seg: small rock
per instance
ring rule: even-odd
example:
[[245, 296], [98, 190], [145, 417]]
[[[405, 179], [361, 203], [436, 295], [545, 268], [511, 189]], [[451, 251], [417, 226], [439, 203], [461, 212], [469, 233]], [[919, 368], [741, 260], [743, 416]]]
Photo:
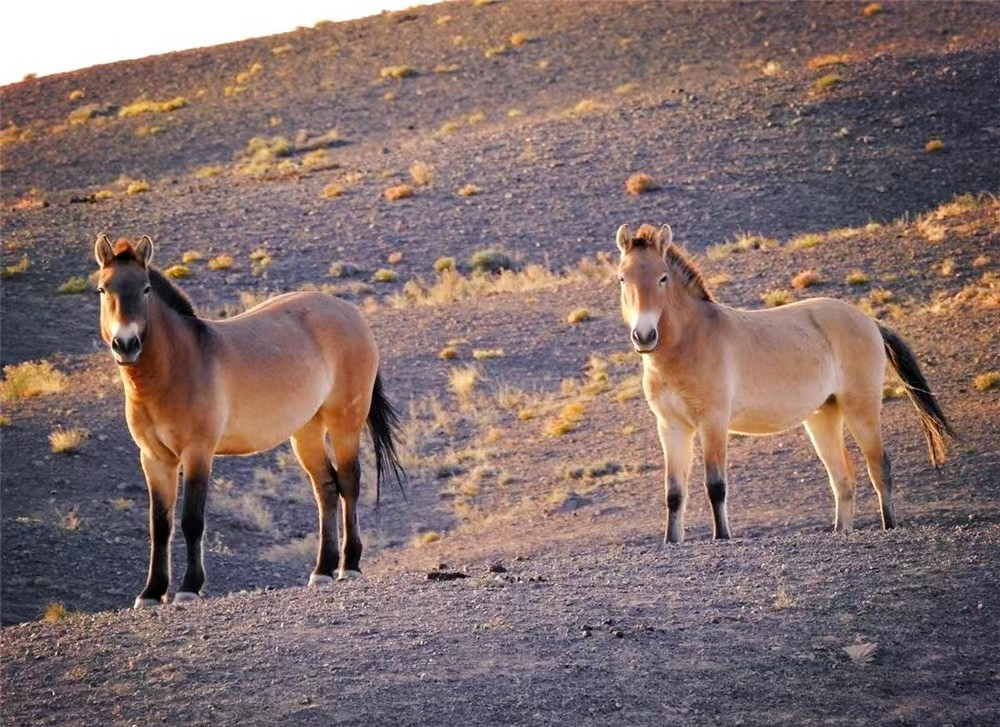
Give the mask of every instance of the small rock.
[[488, 572], [493, 573], [506, 573], [507, 569], [499, 562], [495, 562], [488, 566]]
[[448, 581], [467, 578], [468, 575], [459, 571], [434, 570], [427, 572], [426, 579], [432, 581]]

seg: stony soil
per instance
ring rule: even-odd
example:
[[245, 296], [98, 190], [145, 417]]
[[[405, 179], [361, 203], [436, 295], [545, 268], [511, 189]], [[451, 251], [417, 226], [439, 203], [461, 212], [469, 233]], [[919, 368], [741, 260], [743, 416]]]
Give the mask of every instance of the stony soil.
[[[483, 6], [459, 2], [4, 86], [3, 266], [30, 258], [27, 272], [2, 279], [2, 364], [46, 358], [71, 377], [61, 394], [4, 402], [0, 486], [2, 713], [4, 725], [277, 724], [873, 724], [983, 725], [1000, 721], [999, 614], [1000, 452], [996, 438], [997, 392], [974, 389], [974, 376], [1000, 367], [996, 281], [1000, 219], [995, 199], [937, 218], [922, 216], [957, 196], [1000, 191], [1000, 4], [889, 3], [869, 17], [857, 3], [546, 3], [509, 1]], [[146, 564], [145, 489], [124, 420], [117, 371], [98, 339], [96, 296], [55, 294], [61, 282], [92, 272], [92, 241], [97, 233], [155, 238], [161, 267], [179, 263], [184, 250], [235, 256], [235, 268], [214, 273], [199, 261], [181, 284], [207, 316], [234, 309], [240, 297], [326, 284], [365, 307], [380, 344], [388, 393], [405, 415], [406, 497], [386, 489], [377, 515], [370, 486], [363, 513], [366, 580], [318, 592], [306, 589], [315, 506], [287, 450], [216, 462], [209, 512], [208, 584], [202, 604], [124, 611], [142, 585]], [[685, 545], [662, 546], [662, 462], [651, 416], [641, 397], [618, 396], [636, 374], [609, 274], [581, 275], [576, 262], [613, 250], [613, 230], [623, 222], [668, 222], [695, 254], [747, 230], [779, 239], [783, 246], [699, 260], [723, 303], [750, 307], [804, 268], [819, 270], [824, 282], [794, 296], [828, 295], [863, 304], [910, 341], [962, 438], [939, 472], [929, 466], [914, 410], [905, 399], [886, 400], [883, 423], [897, 481], [898, 531], [880, 532], [872, 489], [862, 482], [855, 534], [831, 534], [832, 500], [824, 473], [802, 431], [730, 443], [732, 543], [713, 544], [696, 464]], [[464, 271], [471, 253], [491, 246], [571, 276], [538, 289], [429, 305], [392, 305], [408, 280], [434, 281], [433, 260], [452, 255]], [[273, 167], [263, 181], [238, 172], [250, 137], [297, 137], [293, 169]], [[189, 101], [174, 112], [66, 125], [68, 114], [87, 102], [117, 110], [141, 97]], [[433, 181], [397, 203], [381, 197], [418, 159], [434, 167]], [[74, 454], [52, 454], [46, 437], [57, 426], [83, 426], [90, 436]], [[563, 437], [545, 435], [545, 426], [568, 401], [584, 405], [584, 422]], [[461, 401], [449, 389], [449, 373], [470, 364], [481, 372], [473, 396]], [[659, 190], [626, 195], [624, 181], [638, 170], [655, 177]], [[302, 162], [331, 127], [339, 133], [315, 167]], [[827, 234], [816, 247], [794, 250], [788, 241], [804, 231]], [[418, 73], [400, 80], [379, 80], [381, 68], [406, 64]], [[38, 620], [52, 601], [72, 612], [51, 624]], [[256, 276], [249, 255], [261, 247], [274, 263]], [[810, 58], [847, 54], [844, 63], [810, 70]], [[503, 403], [513, 396], [538, 412], [527, 420]], [[534, 39], [485, 57], [519, 31]], [[335, 260], [357, 268], [346, 279], [328, 277]], [[379, 267], [398, 272], [394, 284], [370, 282]], [[830, 72], [842, 79], [824, 92], [810, 86]], [[126, 178], [150, 183], [144, 194], [125, 194]], [[571, 326], [568, 312], [588, 308], [592, 320]], [[587, 371], [591, 356], [600, 356], [607, 380]], [[256, 62], [242, 92], [224, 92]], [[843, 282], [853, 269], [868, 272], [869, 284]], [[320, 194], [332, 182], [346, 188], [335, 200]], [[482, 189], [475, 197], [455, 194], [467, 182]], [[473, 350], [505, 353], [476, 361]], [[438, 358], [451, 341], [458, 358]], [[570, 113], [585, 98], [596, 107]]]

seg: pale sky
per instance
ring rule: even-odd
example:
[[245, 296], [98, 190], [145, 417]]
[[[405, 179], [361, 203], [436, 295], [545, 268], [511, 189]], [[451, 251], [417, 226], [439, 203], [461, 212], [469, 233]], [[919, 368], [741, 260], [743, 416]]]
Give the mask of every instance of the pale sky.
[[161, 0], [154, 2], [139, 0], [16, 0], [6, 4], [2, 14], [4, 29], [0, 35], [0, 85], [17, 82], [30, 72], [40, 76], [84, 68], [94, 65], [270, 35], [293, 30], [299, 26], [310, 27], [320, 20], [340, 21], [423, 4], [428, 0], [282, 0], [264, 3], [232, 3], [221, 0]]

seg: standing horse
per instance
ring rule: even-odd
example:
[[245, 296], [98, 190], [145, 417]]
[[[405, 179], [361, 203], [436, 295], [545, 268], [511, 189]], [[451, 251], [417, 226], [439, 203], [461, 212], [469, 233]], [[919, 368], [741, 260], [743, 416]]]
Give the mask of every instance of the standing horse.
[[879, 499], [883, 529], [895, 528], [890, 462], [883, 448], [880, 420], [883, 380], [887, 355], [919, 413], [933, 465], [945, 461], [945, 436], [955, 437], [909, 348], [897, 335], [848, 304], [829, 298], [816, 298], [770, 310], [750, 311], [733, 309], [715, 302], [696, 266], [672, 242], [671, 228], [642, 225], [634, 237], [626, 224], [617, 229], [622, 314], [631, 331], [632, 346], [642, 355], [644, 392], [655, 417], [665, 461], [665, 485], [668, 514], [664, 542], [681, 542], [694, 435], [699, 437], [703, 451], [706, 488], [713, 512], [713, 539], [730, 538], [726, 506], [726, 454], [728, 433], [762, 434], [779, 432], [803, 423], [828, 473], [835, 500], [834, 530], [850, 533], [855, 507], [856, 474], [844, 442], [844, 423], [859, 445]]
[[[150, 560], [147, 584], [134, 603], [137, 609], [164, 601], [170, 581], [170, 544], [179, 468], [183, 472], [184, 493], [181, 525], [187, 548], [187, 570], [174, 602], [198, 599], [205, 580], [202, 550], [205, 508], [213, 456], [259, 453], [290, 438], [295, 455], [312, 482], [319, 513], [319, 550], [309, 584], [317, 585], [360, 576], [361, 543], [357, 511], [360, 483], [359, 448], [366, 421], [374, 443], [378, 489], [386, 474], [402, 475], [393, 439], [398, 417], [383, 393], [376, 345], [371, 331], [354, 305], [315, 291], [279, 295], [230, 320], [214, 321], [198, 318], [189, 299], [160, 272], [150, 267], [154, 246], [147, 236], [134, 245], [122, 240], [114, 246], [102, 235], [94, 246], [99, 269], [100, 331], [118, 364], [126, 396], [126, 421], [139, 450], [149, 494]], [[336, 521], [339, 495], [343, 544], [338, 557]], [[332, 440], [334, 466], [327, 452], [326, 435]]]

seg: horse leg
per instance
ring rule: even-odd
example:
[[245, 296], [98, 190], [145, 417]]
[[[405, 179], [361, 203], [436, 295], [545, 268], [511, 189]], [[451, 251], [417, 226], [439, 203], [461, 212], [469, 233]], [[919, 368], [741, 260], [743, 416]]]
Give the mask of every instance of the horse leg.
[[711, 426], [703, 426], [700, 435], [705, 466], [705, 486], [711, 504], [713, 516], [713, 539], [730, 539], [730, 533], [726, 505], [726, 465], [728, 430], [726, 424]]
[[852, 530], [856, 487], [856, 472], [844, 442], [843, 424], [844, 417], [837, 403], [830, 403], [823, 406], [807, 419], [804, 425], [818, 455], [827, 470], [831, 487], [835, 498], [835, 509], [834, 530], [848, 533]]
[[181, 524], [186, 543], [187, 563], [186, 571], [180, 588], [174, 598], [175, 604], [199, 599], [205, 580], [205, 573], [203, 555], [203, 536], [205, 528], [205, 511], [208, 488], [211, 472], [212, 452], [185, 452], [182, 459], [183, 485], [184, 489]]
[[665, 461], [665, 488], [668, 513], [664, 539], [664, 543], [681, 543], [684, 538], [684, 513], [686, 506], [694, 430], [680, 423], [668, 422], [658, 419], [658, 432]]
[[863, 407], [853, 407], [847, 410], [846, 415], [847, 426], [861, 450], [866, 462], [869, 477], [878, 495], [883, 529], [887, 530], [895, 528], [896, 524], [892, 493], [891, 463], [883, 447], [880, 418], [881, 400], [880, 396]]
[[174, 460], [165, 462], [154, 458], [143, 452], [141, 456], [141, 465], [146, 478], [149, 496], [149, 521], [150, 543], [149, 571], [145, 587], [134, 603], [135, 608], [152, 607], [162, 602], [169, 586], [170, 578], [170, 544], [174, 507], [177, 496], [177, 473], [178, 463]]
[[343, 540], [341, 559], [341, 569], [338, 575], [338, 580], [349, 580], [361, 577], [360, 560], [363, 548], [360, 533], [357, 508], [360, 492], [360, 467], [358, 458], [360, 429], [353, 437], [335, 437], [333, 441], [334, 455], [338, 472], [340, 476], [340, 490]]
[[316, 586], [333, 582], [333, 575], [338, 566], [336, 516], [337, 510], [338, 476], [327, 454], [325, 439], [325, 429], [321, 418], [316, 416], [292, 437], [291, 442], [293, 450], [300, 464], [310, 478], [317, 504], [319, 521], [319, 544], [316, 563], [309, 580], [309, 585]]

